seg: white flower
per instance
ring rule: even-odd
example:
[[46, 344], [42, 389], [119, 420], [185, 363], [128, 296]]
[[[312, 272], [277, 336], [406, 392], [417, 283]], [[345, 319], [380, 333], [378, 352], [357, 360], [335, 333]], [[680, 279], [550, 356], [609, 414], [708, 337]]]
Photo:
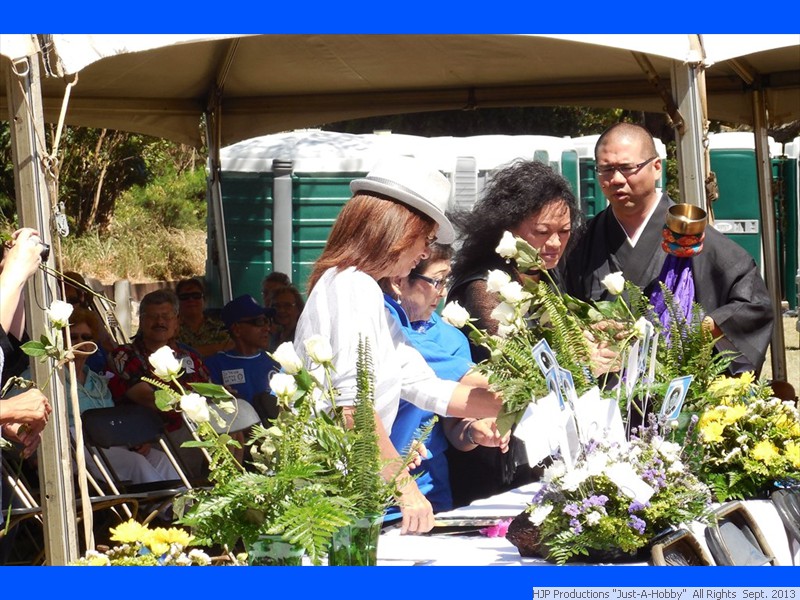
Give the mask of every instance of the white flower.
[[607, 274], [601, 281], [602, 285], [613, 295], [620, 295], [624, 290], [625, 280], [621, 271]]
[[683, 464], [680, 460], [676, 460], [669, 466], [668, 471], [669, 473], [680, 474], [684, 472], [685, 468]]
[[447, 304], [442, 311], [441, 315], [443, 320], [456, 328], [460, 328], [464, 327], [470, 318], [469, 312], [456, 301]]
[[197, 549], [193, 549], [189, 551], [188, 557], [196, 564], [202, 566], [206, 566], [211, 564], [211, 560], [209, 556], [204, 551]]
[[636, 334], [639, 339], [644, 339], [652, 332], [654, 328], [652, 324], [645, 317], [640, 317], [636, 322], [633, 327]]
[[270, 387], [277, 396], [283, 398], [290, 398], [297, 392], [297, 385], [293, 376], [285, 373], [275, 373], [270, 380]]
[[314, 362], [321, 365], [326, 364], [331, 362], [333, 357], [333, 351], [330, 343], [328, 339], [322, 336], [317, 334], [305, 340], [304, 345], [307, 353]]
[[501, 270], [492, 270], [488, 272], [487, 281], [487, 290], [492, 293], [499, 293], [505, 286], [511, 282], [510, 275]]
[[170, 381], [174, 378], [179, 377], [182, 371], [182, 362], [176, 358], [173, 350], [168, 346], [163, 346], [147, 358], [153, 368], [155, 376], [165, 381]]
[[582, 482], [583, 483], [589, 476], [588, 470], [580, 467], [566, 473], [563, 478], [562, 483], [563, 489], [567, 491], [576, 491]]
[[587, 525], [591, 526], [595, 525], [600, 522], [603, 516], [602, 512], [596, 511], [592, 511], [585, 515]]
[[286, 373], [292, 375], [299, 372], [303, 367], [303, 362], [296, 352], [292, 343], [293, 342], [284, 342], [277, 347], [275, 351], [271, 354], [272, 358], [278, 362]]
[[516, 240], [514, 235], [511, 232], [505, 231], [498, 245], [495, 250], [501, 257], [508, 259], [515, 258], [517, 253]]
[[513, 323], [507, 324], [499, 323], [497, 329], [497, 337], [501, 339], [506, 339], [512, 336], [520, 330], [518, 321]]
[[197, 424], [210, 421], [210, 414], [206, 398], [196, 393], [192, 393], [181, 396], [180, 401], [180, 408], [188, 417]]
[[505, 325], [509, 325], [513, 324], [516, 318], [516, 312], [514, 307], [506, 302], [502, 302], [495, 307], [490, 316], [501, 324]]
[[62, 329], [67, 326], [70, 317], [73, 311], [73, 306], [66, 302], [59, 300], [54, 300], [50, 306], [46, 311], [46, 313], [53, 326], [59, 329]]
[[531, 294], [525, 291], [520, 283], [514, 281], [506, 284], [500, 291], [501, 297], [507, 302], [514, 304], [520, 304], [528, 300], [532, 297]]
[[530, 511], [529, 518], [533, 525], [537, 526], [541, 525], [548, 515], [552, 512], [553, 508], [555, 507], [551, 504], [537, 506]]
[[653, 439], [652, 445], [664, 458], [666, 462], [671, 463], [678, 459], [681, 451], [681, 446], [676, 443], [664, 440], [661, 438], [657, 437]]
[[605, 452], [597, 451], [589, 455], [586, 459], [586, 469], [590, 476], [597, 476], [602, 474], [609, 461], [608, 455]]
[[546, 483], [550, 483], [562, 477], [566, 472], [566, 466], [563, 460], [556, 460], [548, 467], [544, 471], [541, 478], [542, 482]]

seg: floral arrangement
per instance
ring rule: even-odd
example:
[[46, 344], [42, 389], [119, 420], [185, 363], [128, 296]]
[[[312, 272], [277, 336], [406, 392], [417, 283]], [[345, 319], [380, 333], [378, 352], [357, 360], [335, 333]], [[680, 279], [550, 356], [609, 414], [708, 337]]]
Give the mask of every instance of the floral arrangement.
[[181, 528], [158, 528], [152, 529], [132, 519], [110, 530], [112, 540], [121, 544], [101, 551], [92, 550], [87, 553], [72, 565], [76, 566], [207, 566], [211, 564], [211, 558], [204, 552], [198, 549], [187, 549], [193, 542], [193, 536]]
[[752, 374], [746, 373], [738, 378], [720, 377], [709, 386], [708, 396], [717, 400], [717, 404], [710, 406], [703, 411], [691, 436], [695, 468], [701, 478], [711, 486], [718, 501], [758, 497], [774, 488], [776, 483], [786, 486], [800, 485], [800, 415], [795, 404], [771, 397], [771, 390], [764, 382], [755, 380]]
[[560, 564], [581, 556], [614, 548], [632, 554], [647, 546], [654, 536], [683, 522], [706, 519], [709, 513], [710, 491], [689, 469], [683, 458], [683, 448], [660, 434], [654, 419], [649, 426], [638, 430], [627, 444], [590, 440], [582, 449], [581, 455], [572, 469], [568, 469], [563, 460], [557, 459], [544, 472], [541, 489], [534, 496], [527, 510], [531, 524], [538, 530], [539, 554]]

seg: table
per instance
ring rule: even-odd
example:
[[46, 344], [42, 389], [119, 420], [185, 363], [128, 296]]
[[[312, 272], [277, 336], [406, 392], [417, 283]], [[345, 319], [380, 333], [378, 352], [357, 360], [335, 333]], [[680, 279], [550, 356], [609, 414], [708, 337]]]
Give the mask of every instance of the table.
[[[398, 527], [392, 527], [385, 530], [381, 535], [378, 547], [378, 565], [478, 566], [553, 566], [551, 562], [537, 558], [520, 557], [516, 547], [503, 537], [495, 538], [471, 534], [434, 533], [418, 536], [400, 535]], [[484, 518], [497, 521], [517, 516], [525, 507], [541, 484], [532, 483], [486, 499], [477, 500], [468, 506], [437, 514], [437, 524], [468, 518]], [[751, 500], [744, 503], [766, 537], [780, 566], [800, 565], [800, 548], [796, 543], [791, 546], [782, 522], [772, 502], [767, 500]], [[688, 527], [707, 551], [704, 532], [705, 525], [694, 521]], [[649, 563], [639, 562], [625, 564], [645, 566]]]

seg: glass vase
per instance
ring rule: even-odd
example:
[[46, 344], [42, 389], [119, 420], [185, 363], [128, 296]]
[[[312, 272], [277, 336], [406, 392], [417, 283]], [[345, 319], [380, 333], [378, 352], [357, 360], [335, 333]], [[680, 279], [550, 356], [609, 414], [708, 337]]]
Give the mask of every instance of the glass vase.
[[377, 546], [383, 520], [383, 515], [363, 517], [348, 525], [343, 527], [333, 534], [328, 556], [328, 566], [375, 566], [377, 562]]
[[248, 564], [251, 566], [301, 566], [304, 550], [296, 545], [286, 541], [279, 535], [261, 535], [256, 539], [246, 544], [248, 555]]

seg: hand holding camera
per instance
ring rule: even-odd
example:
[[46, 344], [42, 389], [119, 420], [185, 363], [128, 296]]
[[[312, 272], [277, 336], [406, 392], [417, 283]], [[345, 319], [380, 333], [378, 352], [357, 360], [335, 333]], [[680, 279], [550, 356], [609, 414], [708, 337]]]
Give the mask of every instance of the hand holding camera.
[[5, 243], [6, 250], [3, 259], [3, 270], [12, 273], [23, 281], [25, 281], [36, 272], [42, 260], [46, 260], [50, 250], [49, 245], [43, 243], [37, 231], [30, 228], [23, 228], [12, 233], [11, 240]]

